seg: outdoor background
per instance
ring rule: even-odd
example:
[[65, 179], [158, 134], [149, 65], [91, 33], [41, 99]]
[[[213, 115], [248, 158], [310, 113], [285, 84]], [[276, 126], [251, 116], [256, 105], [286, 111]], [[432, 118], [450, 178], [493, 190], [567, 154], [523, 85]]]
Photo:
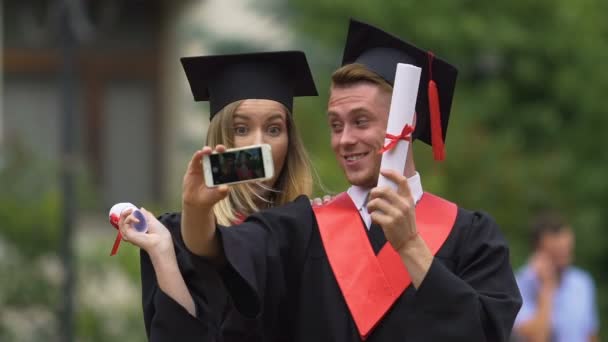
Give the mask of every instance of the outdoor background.
[[[325, 114], [330, 72], [339, 66], [349, 17], [371, 22], [457, 65], [459, 73], [447, 140], [447, 161], [433, 163], [430, 148], [415, 143], [417, 163], [425, 189], [470, 208], [489, 212], [497, 219], [512, 248], [512, 263], [516, 269], [525, 262], [529, 251], [527, 224], [532, 214], [543, 208], [555, 208], [569, 219], [576, 234], [576, 264], [590, 271], [597, 284], [602, 336], [608, 326], [608, 254], [605, 250], [608, 222], [608, 154], [606, 150], [608, 72], [604, 71], [608, 55], [608, 2], [604, 0], [420, 1], [309, 0], [105, 1], [53, 0], [38, 1], [6, 0], [0, 2], [2, 69], [0, 80], [0, 341], [124, 341], [146, 341], [141, 312], [138, 249], [125, 243], [115, 257], [108, 256], [116, 233], [106, 220], [109, 207], [115, 202], [130, 201], [160, 213], [179, 210], [181, 177], [192, 152], [201, 146], [208, 122], [207, 104], [194, 103], [178, 58], [199, 54], [296, 49], [307, 52], [321, 96], [316, 99], [298, 99], [295, 105], [295, 121], [326, 188], [335, 193], [347, 187], [331, 152]], [[64, 24], [63, 4], [68, 4], [69, 26]]]

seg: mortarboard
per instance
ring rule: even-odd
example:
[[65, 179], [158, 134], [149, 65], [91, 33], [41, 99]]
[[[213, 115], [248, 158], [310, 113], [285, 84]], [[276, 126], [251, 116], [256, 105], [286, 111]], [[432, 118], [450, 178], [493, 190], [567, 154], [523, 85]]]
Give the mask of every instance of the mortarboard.
[[283, 104], [291, 113], [293, 105], [293, 96], [318, 96], [314, 81], [305, 54], [300, 51], [280, 51], [273, 52], [185, 57], [180, 59], [190, 85], [195, 101], [210, 101], [210, 118], [227, 105], [232, 102], [245, 99], [264, 99], [273, 100]]
[[351, 19], [342, 61], [342, 65], [360, 63], [386, 80], [389, 84], [393, 86], [397, 63], [411, 64], [421, 68], [420, 84], [416, 104], [416, 128], [412, 136], [432, 146], [435, 160], [443, 160], [445, 156], [444, 145], [457, 74], [456, 68], [428, 51], [420, 49], [385, 31], [365, 23]]

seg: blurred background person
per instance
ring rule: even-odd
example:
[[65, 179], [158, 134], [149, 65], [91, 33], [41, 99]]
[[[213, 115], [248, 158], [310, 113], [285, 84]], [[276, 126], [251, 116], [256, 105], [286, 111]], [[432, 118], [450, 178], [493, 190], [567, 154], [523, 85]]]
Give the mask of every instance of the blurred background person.
[[594, 282], [589, 273], [573, 265], [573, 257], [575, 238], [572, 226], [555, 212], [545, 212], [538, 215], [531, 224], [531, 231], [533, 251], [528, 263], [518, 272], [516, 277], [523, 300], [523, 305], [517, 317], [513, 334], [522, 341], [537, 342], [591, 342], [599, 341], [598, 332], [599, 326]]

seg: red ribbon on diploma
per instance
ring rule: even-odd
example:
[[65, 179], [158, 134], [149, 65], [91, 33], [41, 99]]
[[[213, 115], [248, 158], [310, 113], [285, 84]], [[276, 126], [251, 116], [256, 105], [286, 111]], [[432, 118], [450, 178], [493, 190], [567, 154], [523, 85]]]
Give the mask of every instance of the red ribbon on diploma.
[[110, 217], [110, 222], [114, 228], [116, 228], [118, 231], [117, 235], [110, 254], [112, 256], [116, 254], [118, 250], [121, 240], [122, 240], [122, 236], [119, 230], [119, 225], [118, 225], [120, 217], [119, 216], [115, 214], [111, 214]]
[[395, 135], [387, 133], [385, 137], [390, 140], [381, 150], [377, 153], [382, 154], [394, 148], [399, 140], [412, 141], [411, 133], [412, 134], [416, 128], [407, 124], [406, 124], [399, 135]]

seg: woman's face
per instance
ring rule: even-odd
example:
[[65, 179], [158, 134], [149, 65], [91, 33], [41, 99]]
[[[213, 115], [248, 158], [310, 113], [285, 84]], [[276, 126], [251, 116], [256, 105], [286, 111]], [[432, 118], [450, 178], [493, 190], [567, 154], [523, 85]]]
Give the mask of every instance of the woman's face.
[[233, 123], [234, 141], [235, 147], [244, 147], [249, 145], [262, 144], [267, 144], [271, 146], [274, 166], [274, 177], [266, 184], [273, 186], [281, 172], [284, 165], [288, 149], [289, 140], [287, 126], [287, 112], [284, 106], [276, 101], [259, 99], [248, 99], [243, 101], [234, 114]]

